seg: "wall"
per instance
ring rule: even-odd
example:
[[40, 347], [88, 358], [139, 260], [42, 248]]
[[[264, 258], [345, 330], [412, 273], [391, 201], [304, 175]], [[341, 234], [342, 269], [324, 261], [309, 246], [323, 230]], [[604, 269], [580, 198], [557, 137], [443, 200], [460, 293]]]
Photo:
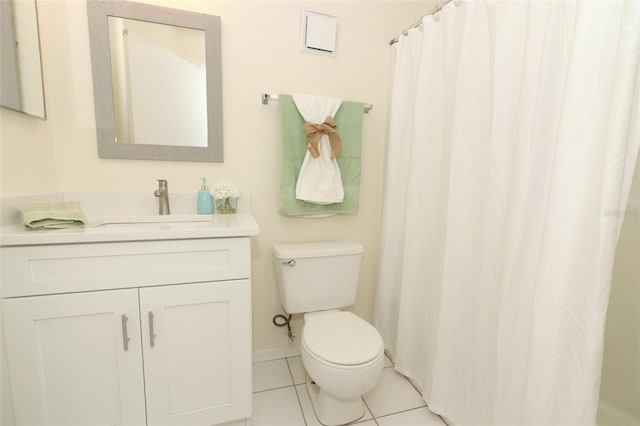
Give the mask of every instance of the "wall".
[[603, 363], [598, 424], [602, 426], [621, 424], [640, 424], [640, 348], [640, 272], [640, 188], [640, 162], [639, 160], [616, 252], [605, 334], [605, 347]]
[[[355, 313], [371, 319], [377, 269], [380, 211], [391, 51], [387, 42], [433, 7], [433, 1], [314, 2], [276, 1], [188, 1], [150, 0], [146, 2], [219, 15], [222, 21], [224, 136], [225, 160], [223, 164], [99, 159], [97, 155], [88, 34], [85, 2], [78, 0], [59, 1], [38, 0], [48, 121], [40, 121], [8, 111], [0, 111], [2, 126], [0, 188], [3, 196], [63, 191], [132, 192], [153, 191], [157, 178], [168, 179], [170, 192], [198, 191], [200, 176], [206, 176], [211, 184], [223, 179], [235, 181], [243, 191], [251, 194], [252, 211], [261, 227], [261, 235], [253, 239], [253, 282], [254, 350], [287, 346], [286, 335], [271, 324], [272, 317], [281, 311], [271, 256], [273, 242], [344, 238], [362, 242], [366, 249]], [[375, 107], [364, 119], [363, 159], [359, 215], [314, 219], [283, 218], [277, 211], [279, 180], [277, 104], [260, 105], [261, 92], [319, 94], [372, 103]], [[300, 23], [303, 8], [340, 17], [338, 49], [336, 59], [300, 52]]]

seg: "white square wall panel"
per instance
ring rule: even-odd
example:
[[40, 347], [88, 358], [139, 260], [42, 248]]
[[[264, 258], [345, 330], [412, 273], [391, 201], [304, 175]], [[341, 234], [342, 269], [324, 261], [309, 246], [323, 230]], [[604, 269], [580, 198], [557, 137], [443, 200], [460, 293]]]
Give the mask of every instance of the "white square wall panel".
[[303, 48], [307, 51], [315, 51], [321, 53], [335, 53], [337, 44], [338, 18], [332, 16], [309, 11], [303, 11], [303, 38]]

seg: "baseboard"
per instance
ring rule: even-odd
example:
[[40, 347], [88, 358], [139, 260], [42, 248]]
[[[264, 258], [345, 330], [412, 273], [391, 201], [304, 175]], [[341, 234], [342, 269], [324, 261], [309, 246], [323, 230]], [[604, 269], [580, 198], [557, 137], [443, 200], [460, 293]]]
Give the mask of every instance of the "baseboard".
[[253, 363], [267, 361], [279, 359], [296, 356], [300, 356], [300, 347], [296, 345], [295, 346], [291, 346], [279, 348], [259, 350], [253, 352]]
[[628, 413], [616, 407], [603, 399], [600, 399], [598, 404], [597, 423], [598, 426], [625, 426], [640, 425], [640, 419], [636, 419]]

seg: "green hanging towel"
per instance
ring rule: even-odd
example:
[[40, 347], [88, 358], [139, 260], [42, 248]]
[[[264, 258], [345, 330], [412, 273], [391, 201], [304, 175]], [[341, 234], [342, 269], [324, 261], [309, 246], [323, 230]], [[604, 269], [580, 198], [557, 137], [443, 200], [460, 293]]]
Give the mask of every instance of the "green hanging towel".
[[343, 214], [354, 214], [358, 213], [361, 170], [362, 131], [364, 108], [364, 103], [344, 100], [334, 118], [342, 145], [342, 153], [337, 159], [344, 190], [344, 199], [342, 203], [338, 203], [323, 205], [307, 203], [295, 198], [295, 189], [300, 169], [307, 151], [308, 140], [304, 130], [304, 120], [298, 111], [291, 95], [281, 95], [278, 98], [280, 130], [280, 154], [281, 162], [280, 185], [280, 214], [287, 216], [305, 216]]

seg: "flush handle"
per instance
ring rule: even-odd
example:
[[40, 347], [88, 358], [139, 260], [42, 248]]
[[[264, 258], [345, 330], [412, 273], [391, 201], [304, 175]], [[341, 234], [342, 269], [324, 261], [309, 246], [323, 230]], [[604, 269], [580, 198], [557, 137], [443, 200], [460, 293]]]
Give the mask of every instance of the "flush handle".
[[296, 261], [293, 259], [286, 261], [282, 261], [282, 264], [286, 264], [290, 266], [291, 267], [295, 267], [296, 265]]

